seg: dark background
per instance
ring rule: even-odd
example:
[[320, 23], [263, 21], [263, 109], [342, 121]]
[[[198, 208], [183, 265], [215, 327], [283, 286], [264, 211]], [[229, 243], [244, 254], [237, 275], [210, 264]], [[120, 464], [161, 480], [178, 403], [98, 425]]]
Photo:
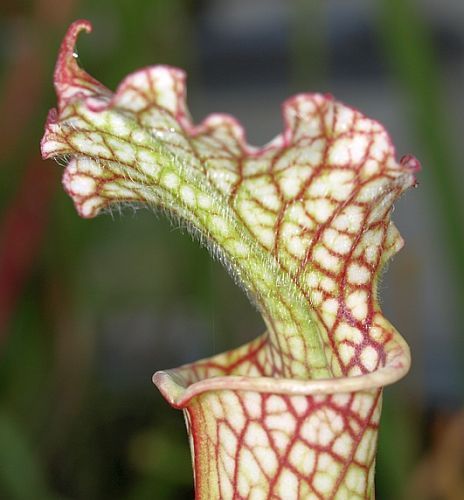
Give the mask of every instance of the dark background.
[[196, 122], [212, 111], [226, 111], [243, 121], [251, 144], [263, 144], [281, 131], [280, 103], [293, 92], [326, 91], [387, 126], [399, 154], [414, 153], [423, 163], [419, 189], [408, 192], [398, 204], [393, 217], [407, 244], [389, 267], [380, 287], [385, 314], [406, 338], [412, 349], [413, 366], [406, 380], [386, 389], [377, 467], [377, 498], [382, 499], [464, 499], [464, 335], [461, 316], [464, 302], [463, 173], [464, 3], [460, 0], [299, 1], [269, 0], [0, 0], [0, 499], [192, 499], [190, 456], [181, 413], [170, 408], [151, 384], [151, 373], [237, 346], [263, 332], [263, 322], [221, 267], [183, 232], [147, 210], [81, 221], [60, 185], [61, 166], [40, 160], [38, 147], [47, 110], [55, 104], [51, 74], [60, 41], [70, 21], [82, 17], [93, 21], [94, 33], [79, 40], [80, 63], [93, 75], [112, 89], [128, 72], [149, 64], [162, 63], [184, 67], [188, 73], [189, 106]]

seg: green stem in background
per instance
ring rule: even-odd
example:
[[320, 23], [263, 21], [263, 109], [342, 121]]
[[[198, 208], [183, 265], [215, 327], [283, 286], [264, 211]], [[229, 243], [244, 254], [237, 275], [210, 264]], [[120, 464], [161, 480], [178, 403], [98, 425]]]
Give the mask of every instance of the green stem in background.
[[[327, 6], [322, 2], [309, 2], [306, 0], [295, 0], [292, 5], [291, 9], [291, 49], [290, 54], [291, 58], [292, 80], [293, 86], [297, 88], [318, 87], [323, 84], [327, 75], [328, 54], [327, 31]], [[314, 29], [308, 26], [314, 27], [318, 27]]]
[[[464, 234], [462, 220], [463, 211], [461, 186], [453, 171], [453, 167], [457, 165], [447, 108], [444, 101], [444, 91], [436, 49], [433, 45], [432, 34], [425, 21], [420, 7], [409, 0], [384, 0], [380, 5], [380, 15], [378, 19], [378, 26], [383, 38], [383, 44], [394, 75], [402, 86], [407, 98], [411, 125], [427, 157], [427, 168], [424, 172], [425, 186], [430, 192], [429, 200], [434, 200], [438, 211], [443, 252], [449, 254], [450, 279], [454, 279], [457, 293], [456, 304], [464, 304]], [[411, 476], [419, 452], [420, 426], [415, 425], [406, 404], [400, 409], [388, 397], [385, 401], [379, 455], [380, 473], [379, 478], [386, 494], [393, 498], [403, 497], [407, 478]], [[404, 434], [405, 452], [399, 460], [391, 458], [398, 454], [392, 447], [391, 437]], [[459, 352], [464, 353], [464, 338], [461, 334], [454, 342], [459, 345]], [[463, 388], [463, 376], [452, 382]], [[464, 375], [464, 364], [458, 354], [457, 360]]]
[[[418, 137], [427, 155], [427, 172], [429, 189], [433, 191], [431, 199], [436, 199], [438, 207], [441, 213], [440, 224], [451, 261], [450, 269], [452, 269], [458, 292], [456, 304], [464, 304], [464, 233], [462, 221], [463, 211], [461, 185], [453, 174], [453, 166], [457, 164], [453, 151], [452, 136], [449, 132], [451, 126], [443, 100], [444, 91], [440, 75], [440, 70], [435, 48], [432, 43], [431, 34], [422, 18], [421, 13], [409, 0], [384, 0], [381, 4], [381, 15], [379, 19], [379, 26], [383, 34], [385, 50], [389, 57], [394, 71], [407, 93], [410, 106], [412, 122]], [[461, 353], [464, 350], [461, 339]]]

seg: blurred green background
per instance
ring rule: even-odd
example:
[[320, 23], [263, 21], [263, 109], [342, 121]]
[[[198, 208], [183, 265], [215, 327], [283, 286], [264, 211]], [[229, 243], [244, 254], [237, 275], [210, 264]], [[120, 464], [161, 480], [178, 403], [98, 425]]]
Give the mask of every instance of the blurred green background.
[[264, 144], [282, 129], [279, 104], [295, 91], [326, 91], [383, 123], [389, 130], [400, 154], [413, 153], [423, 162], [419, 186], [398, 203], [394, 218], [407, 244], [391, 265], [381, 284], [384, 312], [411, 344], [414, 365], [407, 379], [386, 390], [377, 468], [377, 499], [464, 499], [464, 335], [460, 313], [464, 302], [463, 175], [460, 163], [464, 149], [462, 118], [464, 114], [464, 3], [460, 0], [429, 1], [395, 0], [363, 1], [201, 0], [1, 0], [0, 17], [0, 499], [185, 499], [193, 496], [189, 451], [181, 413], [170, 408], [151, 384], [151, 373], [234, 347], [263, 332], [262, 321], [224, 271], [190, 237], [147, 210], [81, 220], [60, 185], [61, 166], [40, 160], [38, 149], [47, 110], [55, 104], [51, 74], [60, 41], [70, 21], [82, 17], [93, 21], [94, 33], [79, 40], [80, 61], [89, 72], [112, 89], [129, 72], [148, 64], [162, 63], [184, 67], [189, 75], [189, 105], [196, 122], [214, 110], [232, 113], [245, 124], [251, 144]]

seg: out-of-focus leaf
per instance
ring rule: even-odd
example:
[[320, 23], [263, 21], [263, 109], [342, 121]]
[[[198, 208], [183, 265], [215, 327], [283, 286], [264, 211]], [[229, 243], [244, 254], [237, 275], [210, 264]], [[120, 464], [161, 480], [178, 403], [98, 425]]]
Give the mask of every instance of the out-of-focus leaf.
[[404, 490], [414, 466], [418, 452], [419, 430], [417, 424], [417, 417], [406, 404], [398, 405], [398, 400], [392, 397], [387, 393], [384, 398], [382, 416], [379, 437], [376, 480], [378, 489], [384, 494], [385, 498], [398, 499], [403, 498]]
[[48, 489], [42, 466], [37, 456], [22, 430], [7, 413], [0, 413], [0, 497], [12, 500], [51, 500], [56, 498]]

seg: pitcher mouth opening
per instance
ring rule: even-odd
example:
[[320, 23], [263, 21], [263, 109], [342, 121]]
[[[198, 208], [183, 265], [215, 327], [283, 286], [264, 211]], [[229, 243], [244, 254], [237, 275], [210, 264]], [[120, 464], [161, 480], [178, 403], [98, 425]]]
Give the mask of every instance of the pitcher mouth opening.
[[192, 399], [206, 392], [226, 390], [293, 395], [321, 395], [358, 392], [380, 388], [392, 384], [405, 376], [409, 370], [411, 362], [409, 347], [401, 336], [397, 335], [387, 354], [384, 366], [366, 374], [320, 379], [313, 379], [307, 380], [234, 374], [230, 375], [207, 376], [192, 382], [187, 381], [184, 375], [190, 368], [194, 368], [196, 363], [169, 370], [159, 371], [154, 374], [152, 380], [163, 396], [174, 408], [184, 409]]

